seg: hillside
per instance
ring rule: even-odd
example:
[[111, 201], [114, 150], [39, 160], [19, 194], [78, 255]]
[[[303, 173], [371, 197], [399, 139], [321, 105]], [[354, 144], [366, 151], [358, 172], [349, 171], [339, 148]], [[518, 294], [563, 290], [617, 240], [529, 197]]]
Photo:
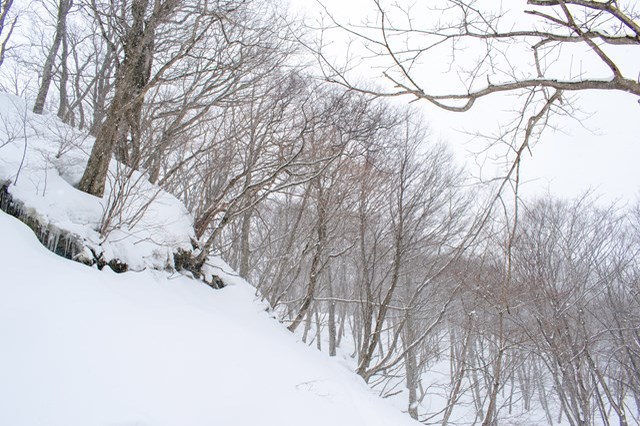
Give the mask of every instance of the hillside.
[[104, 259], [116, 258], [127, 263], [130, 271], [118, 275], [106, 267], [100, 270], [55, 255], [40, 244], [33, 232], [18, 220], [0, 212], [0, 398], [0, 424], [9, 426], [138, 425], [297, 425], [407, 425], [416, 423], [374, 395], [362, 380], [347, 368], [301, 343], [269, 314], [266, 305], [256, 301], [255, 288], [235, 277], [221, 259], [211, 258], [210, 262], [227, 286], [219, 291], [195, 279], [168, 269], [173, 251], [190, 243], [190, 216], [175, 198], [161, 192], [149, 199], [142, 190], [132, 203], [149, 204], [142, 217], [114, 230], [105, 238], [96, 232], [109, 199], [109, 192], [102, 201], [73, 189], [91, 141], [48, 116], [33, 116], [19, 99], [3, 95], [0, 102], [4, 126], [0, 151], [0, 180], [23, 210], [24, 215], [46, 225], [50, 240], [67, 231], [95, 252], [101, 250]]

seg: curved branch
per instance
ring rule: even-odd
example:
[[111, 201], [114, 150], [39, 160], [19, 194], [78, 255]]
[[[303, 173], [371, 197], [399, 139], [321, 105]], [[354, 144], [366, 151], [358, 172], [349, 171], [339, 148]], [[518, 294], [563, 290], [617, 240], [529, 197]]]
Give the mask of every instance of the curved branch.
[[[377, 94], [384, 96], [411, 95], [424, 99], [439, 107], [452, 112], [464, 112], [469, 110], [474, 104], [476, 100], [495, 93], [506, 92], [522, 89], [539, 88], [549, 88], [566, 91], [599, 90], [614, 90], [627, 92], [635, 95], [640, 96], [640, 84], [636, 81], [620, 77], [618, 77], [608, 80], [599, 80], [565, 81], [553, 79], [528, 79], [519, 81], [515, 81], [496, 85], [490, 84], [486, 87], [482, 89], [464, 94], [431, 95], [422, 91], [412, 90], [396, 82], [396, 87], [403, 89], [395, 93], [385, 94]], [[464, 103], [459, 106], [448, 104], [459, 100]]]

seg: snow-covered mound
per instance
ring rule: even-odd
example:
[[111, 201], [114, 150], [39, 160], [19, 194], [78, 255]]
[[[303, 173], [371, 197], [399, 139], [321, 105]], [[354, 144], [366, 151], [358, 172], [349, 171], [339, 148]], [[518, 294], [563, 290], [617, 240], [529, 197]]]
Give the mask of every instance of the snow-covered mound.
[[102, 199], [84, 193], [74, 188], [81, 178], [94, 139], [60, 122], [55, 115], [34, 115], [20, 98], [0, 93], [0, 186], [7, 185], [11, 195], [24, 209], [26, 215], [35, 216], [39, 222], [48, 225], [51, 229], [69, 231], [94, 253], [85, 253], [87, 257], [101, 256], [104, 261], [116, 259], [127, 264], [130, 269], [139, 270], [149, 267], [160, 269], [172, 264], [172, 254], [179, 248], [189, 251], [193, 234], [193, 219], [181, 203], [171, 195], [150, 184], [141, 173], [129, 170], [115, 161], [111, 164], [107, 188]]

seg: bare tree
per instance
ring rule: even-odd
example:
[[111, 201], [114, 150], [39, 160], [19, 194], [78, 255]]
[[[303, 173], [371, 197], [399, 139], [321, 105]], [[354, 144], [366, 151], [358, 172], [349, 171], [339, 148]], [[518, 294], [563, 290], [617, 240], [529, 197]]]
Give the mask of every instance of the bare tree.
[[[426, 149], [427, 133], [417, 117], [406, 117], [399, 129], [402, 133], [396, 136], [398, 141], [391, 151], [387, 208], [389, 212], [388, 223], [389, 264], [382, 267], [382, 280], [372, 294], [376, 303], [373, 312], [374, 323], [369, 334], [364, 336], [364, 343], [359, 359], [358, 373], [367, 380], [377, 373], [402, 362], [404, 356], [425, 340], [443, 318], [445, 308], [452, 299], [447, 297], [434, 309], [423, 319], [418, 313], [425, 300], [435, 301], [436, 280], [440, 277], [447, 265], [456, 255], [456, 241], [463, 228], [465, 216], [463, 211], [465, 203], [464, 192], [457, 190], [462, 182], [460, 173], [451, 162], [451, 158], [444, 147], [436, 145]], [[390, 320], [389, 315], [394, 311], [394, 306], [400, 306], [415, 313], [403, 315], [392, 336], [392, 342], [398, 342], [409, 322], [416, 323], [420, 317], [423, 328], [419, 331], [412, 330], [407, 337], [415, 333], [411, 341], [404, 341], [406, 348], [398, 354], [392, 343], [386, 353], [374, 360], [374, 355], [384, 329]], [[410, 286], [402, 291], [408, 296], [400, 297], [398, 290], [404, 286]]]
[[[528, 302], [519, 306], [515, 317], [524, 334], [530, 337], [554, 382], [554, 389], [570, 424], [579, 425], [601, 421], [608, 425], [612, 416], [616, 416], [622, 426], [629, 424], [632, 413], [625, 399], [637, 393], [631, 382], [626, 381], [622, 389], [617, 378], [619, 373], [616, 357], [620, 355], [621, 365], [629, 365], [628, 350], [633, 338], [621, 338], [620, 334], [637, 327], [636, 319], [618, 304], [623, 293], [621, 277], [629, 270], [635, 249], [630, 240], [624, 236], [627, 231], [624, 219], [614, 207], [598, 208], [587, 196], [570, 203], [545, 200], [536, 202], [526, 207], [517, 241], [514, 245], [514, 271], [516, 282], [527, 283], [526, 291], [521, 293], [521, 300]], [[625, 317], [629, 328], [621, 325], [621, 315]]]
[[[529, 89], [549, 89], [557, 91], [604, 90], [624, 91], [640, 97], [640, 83], [635, 72], [622, 67], [621, 60], [612, 48], [623, 46], [636, 48], [640, 46], [640, 22], [634, 1], [553, 0], [526, 0], [527, 7], [521, 12], [520, 5], [510, 5], [514, 10], [496, 10], [477, 1], [454, 0], [419, 6], [373, 0], [377, 14], [375, 24], [344, 25], [334, 19], [334, 24], [365, 42], [369, 50], [387, 60], [383, 75], [394, 87], [388, 91], [371, 90], [355, 84], [343, 70], [327, 60], [322, 61], [327, 79], [371, 94], [389, 96], [410, 95], [451, 111], [465, 111], [471, 109], [478, 99], [497, 93]], [[431, 55], [439, 55], [448, 50], [450, 66], [459, 73], [461, 81], [443, 89], [441, 79], [421, 79], [421, 72], [438, 70], [436, 63], [425, 59]], [[567, 63], [559, 63], [564, 68], [558, 75], [557, 65], [551, 54], [565, 48], [576, 53], [575, 46], [587, 48], [583, 58], [597, 62], [575, 75]], [[470, 46], [481, 50], [477, 61], [469, 64], [457, 49]], [[509, 48], [529, 50], [531, 57], [520, 58], [513, 52], [506, 53]], [[424, 17], [429, 15], [436, 16], [433, 20]]]
[[[285, 217], [291, 221], [290, 227], [277, 231], [285, 233], [282, 244], [274, 256], [279, 260], [270, 266], [277, 270], [271, 279], [265, 277], [266, 284], [260, 286], [274, 305], [278, 305], [285, 295], [292, 298], [287, 305], [289, 328], [294, 331], [306, 317], [315, 315], [310, 309], [319, 305], [313, 302], [326, 291], [337, 292], [337, 288], [326, 281], [333, 265], [352, 244], [346, 243], [345, 222], [348, 218], [348, 206], [352, 204], [350, 193], [355, 180], [353, 174], [354, 161], [374, 138], [375, 133], [385, 124], [382, 120], [383, 109], [360, 97], [334, 88], [318, 87], [311, 96], [304, 114], [308, 119], [306, 130], [302, 135], [307, 147], [294, 166], [288, 169], [288, 179], [274, 195], [272, 202], [277, 203], [279, 199], [290, 204], [282, 210], [294, 212], [293, 217]], [[300, 257], [284, 256], [284, 252], [296, 252]], [[283, 281], [288, 281], [296, 286], [283, 285]], [[287, 275], [294, 277], [287, 279]]]
[[14, 31], [18, 21], [18, 15], [16, 14], [12, 16], [10, 14], [13, 4], [13, 0], [3, 0], [0, 6], [0, 68], [4, 62], [6, 54], [9, 48], [8, 45], [10, 39]]
[[[137, 140], [140, 129], [139, 114], [150, 77], [153, 58], [156, 30], [176, 13], [179, 3], [174, 1], [164, 1], [132, 0], [131, 2], [125, 1], [118, 5], [98, 4], [94, 1], [90, 4], [104, 38], [108, 37], [106, 26], [118, 25], [119, 33], [115, 42], [110, 39], [106, 40], [114, 54], [119, 52], [118, 45], [124, 50], [124, 59], [118, 66], [115, 82], [114, 94], [106, 114], [106, 118], [97, 135], [87, 167], [79, 185], [80, 190], [96, 195], [102, 195], [111, 157], [123, 132], [132, 132], [132, 137]], [[119, 16], [120, 20], [116, 20], [115, 10], [123, 10], [123, 16]], [[185, 53], [180, 51], [178, 55]]]
[[[479, 99], [511, 94], [509, 109], [518, 111], [517, 116], [496, 135], [488, 136], [493, 147], [506, 146], [508, 168], [504, 180], [511, 179], [525, 152], [538, 140], [553, 115], [576, 115], [575, 107], [570, 94], [589, 90], [614, 91], [640, 96], [639, 68], [624, 59], [640, 48], [640, 16], [635, 1], [553, 0], [523, 0], [505, 5], [477, 0], [447, 0], [418, 3], [371, 0], [376, 18], [359, 24], [346, 24], [333, 17], [328, 9], [331, 26], [326, 26], [317, 46], [311, 49], [317, 55], [325, 78], [329, 81], [370, 95], [393, 97], [404, 96], [429, 103], [446, 111], [461, 112], [470, 110]], [[329, 32], [336, 30], [360, 43], [360, 49], [350, 45], [349, 52], [357, 52], [343, 64], [336, 61], [328, 48]], [[381, 86], [377, 88], [362, 84], [356, 73], [368, 65], [374, 71], [381, 70]], [[580, 62], [579, 70], [574, 64]]]
[[[260, 6], [254, 2], [210, 2], [197, 0], [141, 2], [137, 1], [123, 1], [120, 6], [109, 3], [91, 3], [92, 10], [117, 66], [113, 91], [105, 117], [96, 134], [96, 141], [89, 163], [79, 187], [87, 192], [98, 194], [102, 193], [105, 173], [112, 154], [134, 168], [147, 167], [155, 181], [158, 177], [160, 159], [176, 140], [203, 121], [211, 108], [222, 105], [278, 67], [291, 51], [290, 42], [287, 48], [275, 10], [268, 2]], [[153, 121], [161, 122], [162, 131], [149, 134]]]

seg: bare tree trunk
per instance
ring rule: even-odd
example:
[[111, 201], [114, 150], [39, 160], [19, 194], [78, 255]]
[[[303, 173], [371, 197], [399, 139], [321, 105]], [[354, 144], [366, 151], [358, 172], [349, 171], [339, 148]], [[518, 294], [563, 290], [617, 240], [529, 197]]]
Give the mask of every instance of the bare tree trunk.
[[319, 312], [319, 309], [316, 308], [314, 314], [316, 326], [316, 347], [320, 352], [322, 349], [322, 340], [321, 335], [322, 327], [321, 320]]
[[491, 384], [489, 398], [489, 404], [486, 411], [485, 417], [482, 423], [482, 426], [490, 426], [496, 424], [497, 402], [497, 396], [502, 384], [502, 372], [503, 364], [506, 348], [506, 343], [504, 337], [504, 312], [500, 310], [499, 314], [498, 349], [493, 366], [493, 377]]
[[403, 247], [404, 226], [403, 199], [403, 188], [401, 185], [398, 204], [397, 225], [394, 236], [394, 256], [391, 279], [390, 283], [384, 298], [380, 304], [377, 312], [375, 325], [372, 334], [363, 338], [368, 339], [368, 343], [362, 357], [361, 358], [356, 372], [367, 381], [370, 377], [369, 366], [372, 360], [377, 346], [379, 342], [384, 324], [391, 301], [399, 281]]
[[[345, 326], [347, 322], [347, 312], [346, 308], [341, 308], [340, 310], [339, 321], [339, 326], [337, 334], [336, 345], [336, 347], [340, 347], [342, 338], [345, 334]], [[355, 342], [358, 339], [354, 339]]]
[[405, 349], [405, 362], [406, 384], [408, 392], [408, 414], [414, 419], [418, 420], [418, 402], [419, 373], [416, 358], [416, 347], [408, 347], [415, 341], [414, 325], [410, 310], [407, 313], [407, 318], [404, 329], [404, 337], [403, 342]]
[[129, 165], [135, 164], [139, 161], [139, 155], [140, 117], [143, 99], [142, 87], [148, 81], [152, 58], [153, 40], [157, 21], [144, 19], [149, 4], [149, 0], [133, 0], [131, 8], [133, 17], [133, 21], [126, 34], [124, 43], [125, 57], [116, 74], [115, 93], [106, 115], [106, 120], [99, 130], [86, 168], [79, 184], [79, 189], [92, 195], [103, 196], [109, 164], [116, 147], [120, 146], [122, 152], [122, 144], [127, 143], [120, 139], [124, 128], [132, 135], [132, 147], [133, 156], [138, 158], [124, 158]]
[[16, 16], [8, 27], [8, 32], [4, 33], [8, 26], [5, 25], [6, 19], [11, 8], [13, 4], [13, 0], [4, 0], [0, 6], [0, 36], [4, 36], [4, 39], [0, 45], [0, 67], [3, 64], [7, 50], [7, 45], [16, 26], [18, 18]]
[[312, 319], [312, 312], [308, 311], [305, 321], [305, 325], [303, 333], [302, 340], [305, 344], [307, 342], [308, 334], [309, 331], [311, 327]]
[[327, 282], [327, 288], [329, 297], [328, 306], [328, 327], [329, 349], [329, 356], [336, 356], [336, 344], [337, 340], [336, 333], [336, 304], [334, 299], [333, 284], [331, 274], [329, 274], [329, 278]]
[[473, 394], [476, 411], [476, 419], [484, 418], [483, 403], [482, 392], [480, 388], [480, 380], [478, 373], [483, 363], [478, 360], [484, 357], [482, 345], [479, 344], [478, 336], [476, 336], [471, 346], [470, 360], [472, 364], [470, 365], [472, 394]]
[[42, 114], [48, 92], [53, 76], [53, 67], [61, 42], [66, 36], [66, 21], [68, 13], [72, 4], [72, 0], [60, 0], [58, 10], [56, 30], [53, 42], [46, 59], [43, 67], [42, 78], [41, 82], [35, 102], [33, 112], [37, 114]]
[[[107, 113], [107, 120], [101, 125], [91, 152], [88, 163], [78, 187], [83, 191], [96, 196], [102, 196], [104, 192], [107, 173], [117, 139], [118, 130], [121, 119], [119, 111], [122, 103], [122, 89], [120, 89], [121, 94], [116, 93], [116, 96], [112, 102]], [[115, 91], [118, 92], [118, 87]]]
[[115, 61], [114, 53], [109, 50], [108, 49], [100, 66], [96, 71], [96, 81], [93, 92], [93, 103], [92, 108], [93, 112], [91, 125], [89, 131], [92, 136], [97, 136], [105, 118], [107, 109], [106, 104], [107, 95], [111, 88], [110, 78], [114, 67]]
[[[470, 345], [473, 332], [473, 316], [469, 314], [469, 326], [465, 333], [465, 337], [460, 350], [457, 356], [457, 364], [455, 370], [452, 368], [452, 379], [453, 387], [449, 394], [446, 408], [443, 415], [442, 426], [447, 426], [454, 409], [461, 395], [460, 392], [463, 380], [466, 374], [468, 361], [467, 358], [471, 350]], [[455, 354], [454, 347], [455, 343], [452, 338], [451, 347], [452, 345], [452, 362]]]
[[[535, 378], [534, 379], [537, 385], [538, 391], [538, 395], [540, 403], [545, 413], [546, 418], [549, 424], [553, 424], [553, 419], [549, 407], [548, 401], [549, 401], [543, 380], [541, 370], [536, 361], [533, 362], [534, 374]], [[563, 404], [562, 398], [560, 399], [561, 406]]]
[[239, 267], [238, 274], [244, 278], [248, 279], [250, 267], [249, 263], [250, 261], [250, 234], [251, 228], [252, 208], [243, 213], [242, 218], [240, 241], [240, 256]]
[[62, 39], [61, 70], [60, 77], [59, 98], [59, 105], [57, 115], [62, 121], [68, 123], [69, 104], [67, 86], [69, 77], [68, 62], [68, 38], [65, 30]]
[[327, 233], [325, 219], [325, 206], [318, 206], [319, 214], [317, 225], [317, 237], [309, 275], [309, 280], [303, 302], [298, 313], [288, 328], [292, 333], [297, 328], [307, 312], [315, 296], [315, 291], [320, 273], [322, 268], [322, 264], [321, 260], [327, 236]]
[[[367, 247], [366, 237], [368, 218], [365, 208], [366, 202], [365, 191], [363, 187], [360, 191], [358, 210], [359, 226], [358, 240], [361, 274], [361, 292], [364, 292], [364, 299], [361, 304], [363, 329], [359, 339], [357, 339], [358, 359], [361, 360], [366, 356], [365, 351], [368, 346], [368, 340], [371, 335], [371, 331], [373, 323], [373, 296], [371, 286], [371, 280], [368, 266]], [[354, 331], [357, 327], [353, 327]]]

